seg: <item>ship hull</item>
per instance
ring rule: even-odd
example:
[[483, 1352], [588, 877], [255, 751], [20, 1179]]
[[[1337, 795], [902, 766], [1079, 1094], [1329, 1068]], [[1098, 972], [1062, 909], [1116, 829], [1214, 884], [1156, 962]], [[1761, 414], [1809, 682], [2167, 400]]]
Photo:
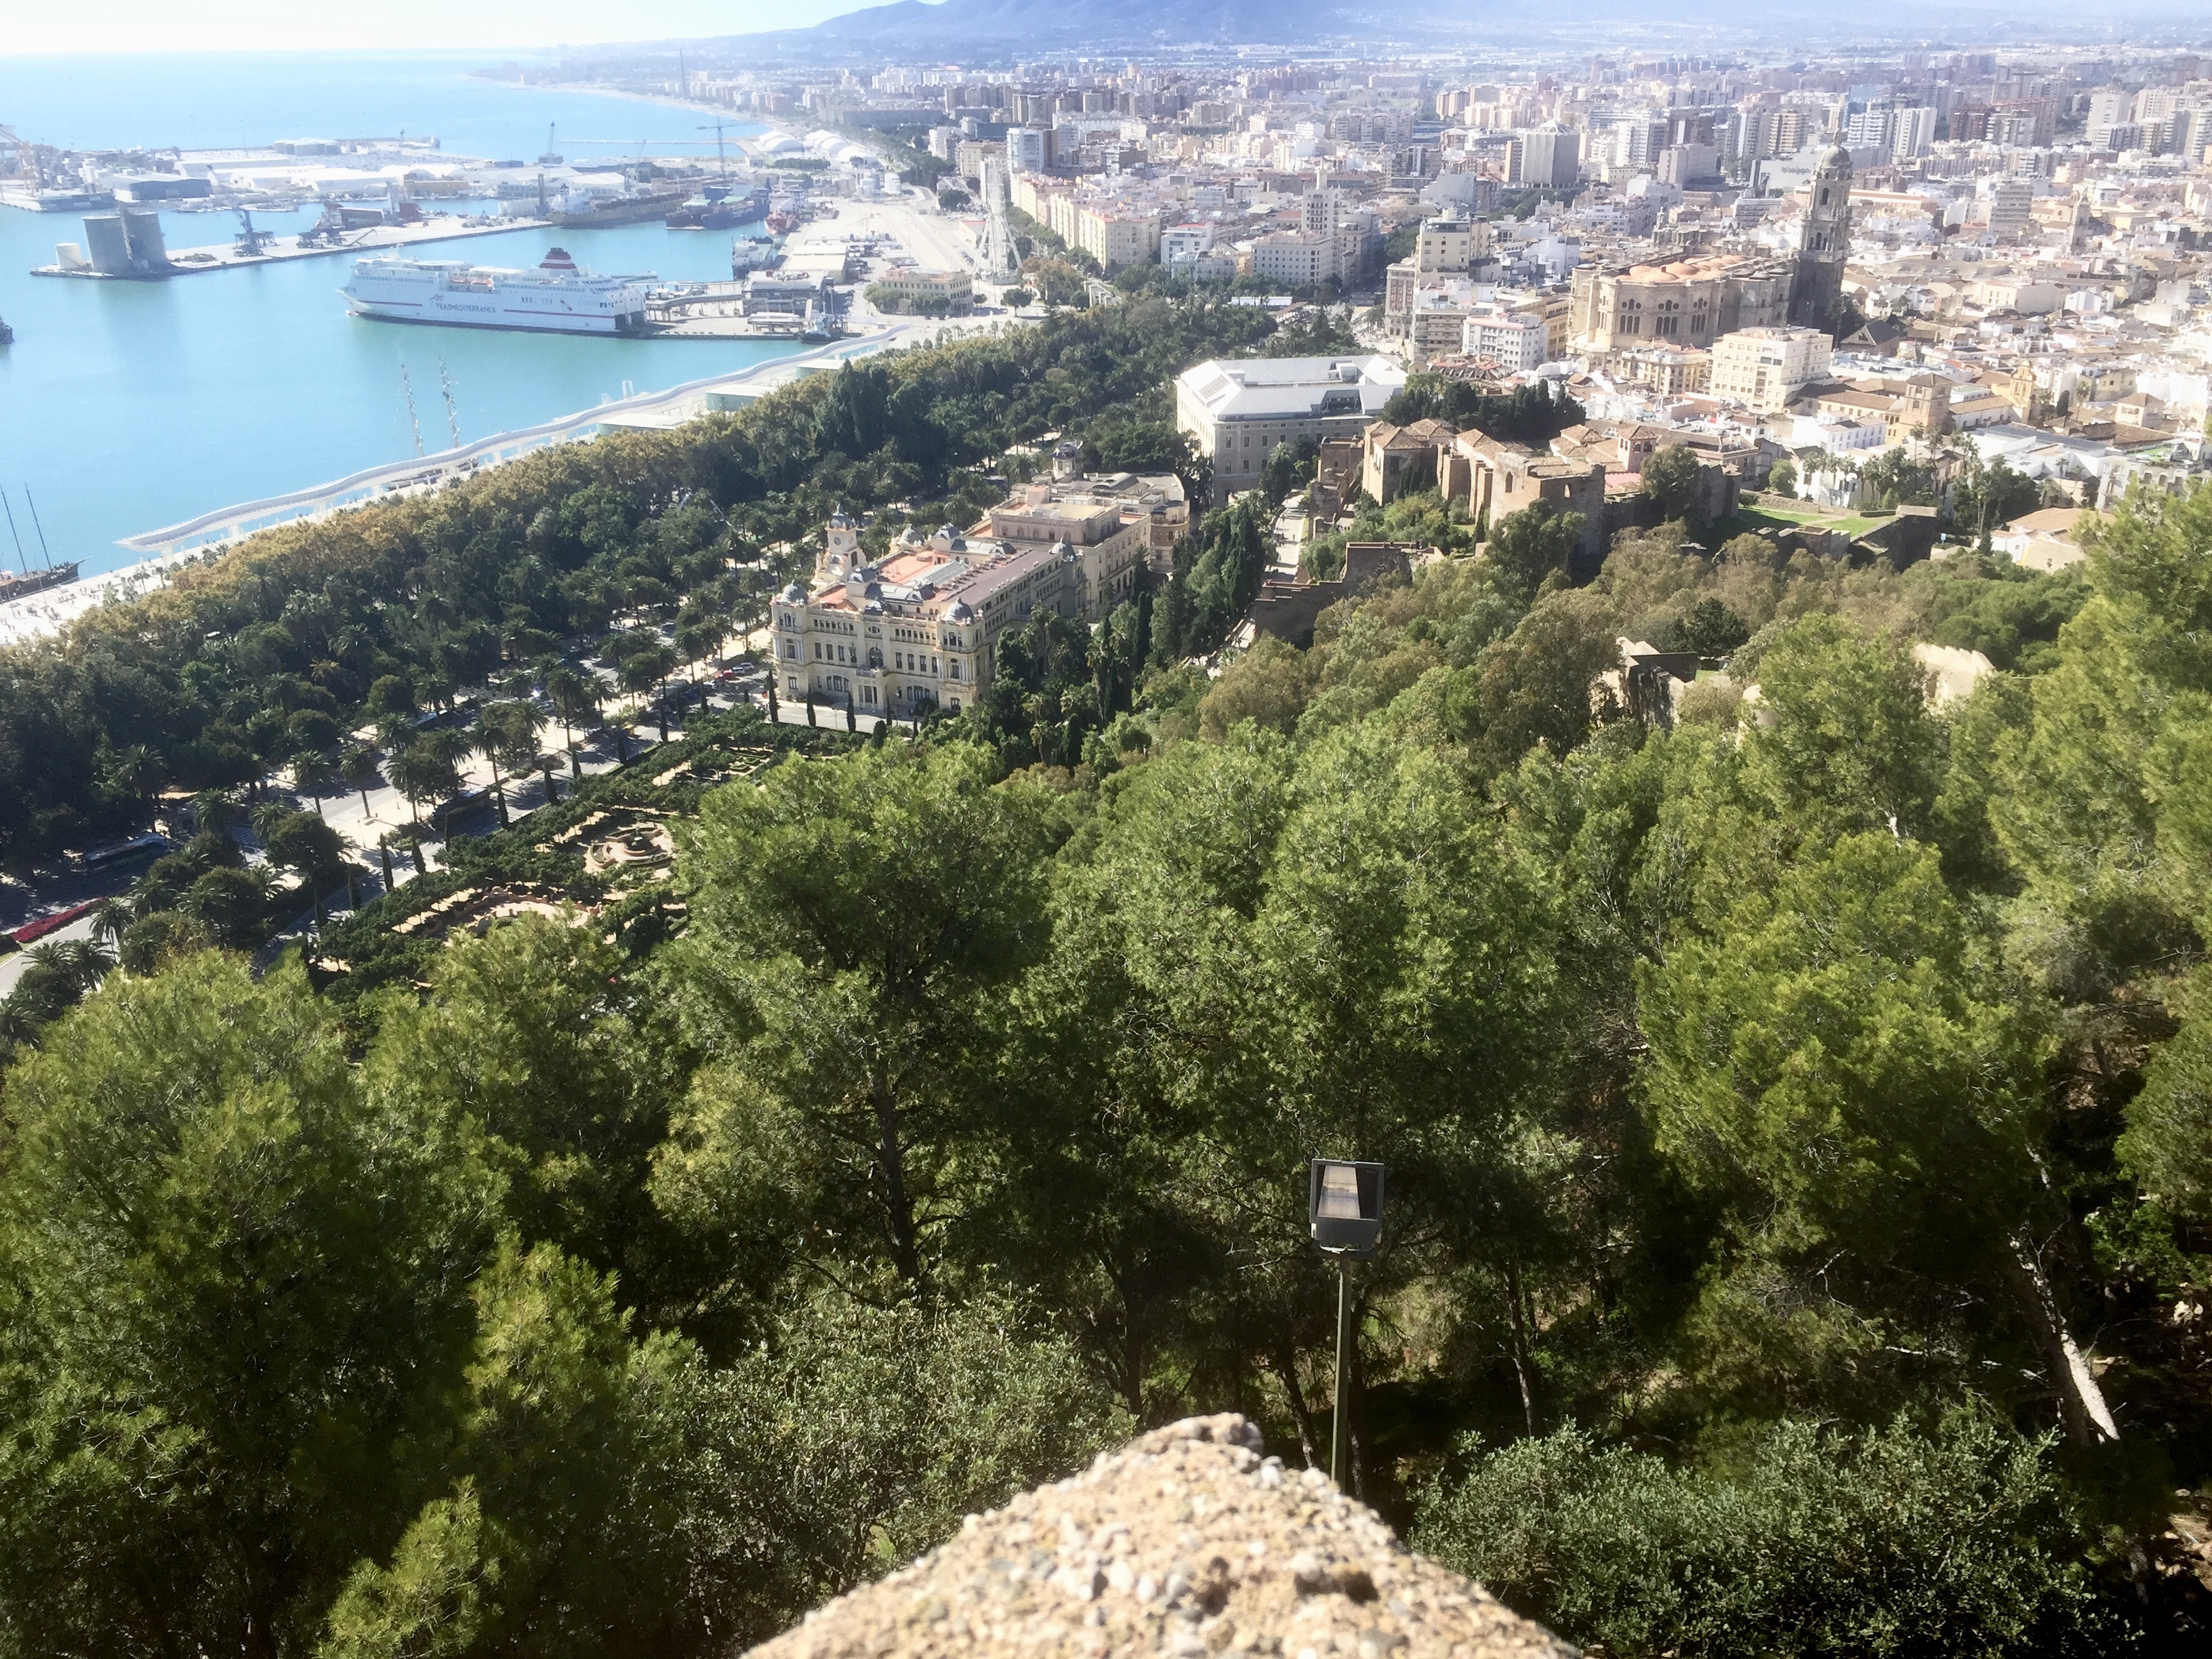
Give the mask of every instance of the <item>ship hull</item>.
[[563, 230], [629, 225], [665, 216], [682, 204], [680, 198], [667, 194], [614, 202], [605, 206], [581, 212], [552, 212], [549, 216], [553, 225]]
[[349, 313], [357, 319], [421, 326], [470, 328], [506, 332], [532, 332], [605, 338], [637, 338], [653, 331], [643, 324], [602, 327], [578, 327], [553, 323], [469, 320], [434, 317], [420, 317], [355, 306]]
[[22, 575], [0, 572], [0, 604], [40, 592], [75, 581], [78, 579], [80, 566], [77, 562], [66, 562]]
[[371, 258], [357, 263], [352, 282], [338, 291], [355, 316], [409, 324], [613, 337], [647, 333], [645, 292], [626, 279], [594, 276], [579, 270], [557, 249], [535, 270], [484, 269], [450, 263]]
[[101, 210], [115, 205], [115, 197], [110, 192], [12, 188], [0, 191], [0, 204], [37, 213], [76, 213]]
[[665, 222], [667, 228], [676, 230], [685, 229], [710, 231], [733, 228], [744, 222], [734, 210], [715, 209], [706, 210], [685, 210], [669, 215]]

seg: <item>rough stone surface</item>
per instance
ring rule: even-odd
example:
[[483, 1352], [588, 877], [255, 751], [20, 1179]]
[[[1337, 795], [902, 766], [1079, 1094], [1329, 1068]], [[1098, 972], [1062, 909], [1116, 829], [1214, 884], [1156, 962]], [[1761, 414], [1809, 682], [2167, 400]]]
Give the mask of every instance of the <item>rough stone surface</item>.
[[962, 1534], [907, 1567], [819, 1608], [797, 1627], [753, 1651], [763, 1659], [934, 1659], [939, 1656], [1168, 1656], [1261, 1655], [1294, 1659], [1566, 1659], [1577, 1650], [1508, 1609], [1476, 1584], [1407, 1551], [1373, 1511], [1344, 1497], [1319, 1473], [1290, 1470], [1264, 1452], [1257, 1429], [1239, 1415], [1188, 1419], [1148, 1433], [1079, 1475], [1017, 1498], [1000, 1511], [968, 1517]]

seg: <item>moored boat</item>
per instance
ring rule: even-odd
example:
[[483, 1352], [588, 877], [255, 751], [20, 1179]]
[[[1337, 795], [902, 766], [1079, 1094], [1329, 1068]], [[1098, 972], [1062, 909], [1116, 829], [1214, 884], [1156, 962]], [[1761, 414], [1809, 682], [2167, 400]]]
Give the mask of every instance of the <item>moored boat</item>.
[[375, 319], [428, 324], [574, 333], [622, 335], [646, 332], [644, 289], [628, 277], [596, 275], [577, 265], [565, 251], [556, 246], [537, 267], [526, 270], [471, 266], [464, 262], [370, 258], [356, 261], [352, 281], [341, 291], [355, 315]]
[[574, 197], [556, 200], [548, 216], [556, 227], [566, 229], [588, 228], [627, 225], [665, 216], [682, 204], [683, 198], [676, 191], [658, 191], [630, 196], [601, 198], [586, 201]]

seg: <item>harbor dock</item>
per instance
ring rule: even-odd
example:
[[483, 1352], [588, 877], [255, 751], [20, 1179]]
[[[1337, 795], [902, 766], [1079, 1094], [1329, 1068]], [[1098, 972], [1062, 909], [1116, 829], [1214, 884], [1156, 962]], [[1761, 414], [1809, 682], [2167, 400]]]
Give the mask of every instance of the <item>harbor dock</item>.
[[101, 272], [90, 267], [55, 264], [33, 268], [32, 275], [105, 280], [160, 280], [173, 276], [341, 255], [358, 255], [459, 239], [547, 228], [549, 222], [535, 217], [492, 217], [433, 214], [416, 223], [378, 225], [348, 234], [336, 242], [301, 248], [294, 233], [263, 233], [261, 251], [247, 254], [234, 246], [216, 246], [175, 251], [167, 255], [166, 266], [126, 276]]

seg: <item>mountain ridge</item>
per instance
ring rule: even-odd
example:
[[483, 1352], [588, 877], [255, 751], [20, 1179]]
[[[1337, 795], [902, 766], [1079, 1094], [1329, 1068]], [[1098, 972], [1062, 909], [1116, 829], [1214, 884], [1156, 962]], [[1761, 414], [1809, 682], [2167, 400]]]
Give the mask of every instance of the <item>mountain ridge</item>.
[[1449, 0], [1415, 9], [1380, 4], [1375, 0], [890, 0], [803, 27], [728, 37], [754, 51], [785, 49], [803, 56], [829, 56], [870, 49], [1021, 55], [1077, 47], [1136, 51], [1195, 47], [1350, 48], [1369, 55], [1389, 47], [1571, 46], [1583, 36], [1593, 51], [1727, 52], [1779, 40], [1808, 44], [1841, 33], [1911, 36], [1964, 31], [1950, 44], [1964, 49], [2034, 20], [2063, 20], [2082, 36], [2196, 14], [2183, 0], [2142, 0], [2121, 14], [2093, 0], [2061, 8], [2043, 0], [1936, 0], [1932, 5], [1900, 0], [1860, 0], [1844, 23], [1832, 7], [1788, 0], [1747, 16], [1723, 18], [1679, 1], [1579, 0], [1533, 8]]

